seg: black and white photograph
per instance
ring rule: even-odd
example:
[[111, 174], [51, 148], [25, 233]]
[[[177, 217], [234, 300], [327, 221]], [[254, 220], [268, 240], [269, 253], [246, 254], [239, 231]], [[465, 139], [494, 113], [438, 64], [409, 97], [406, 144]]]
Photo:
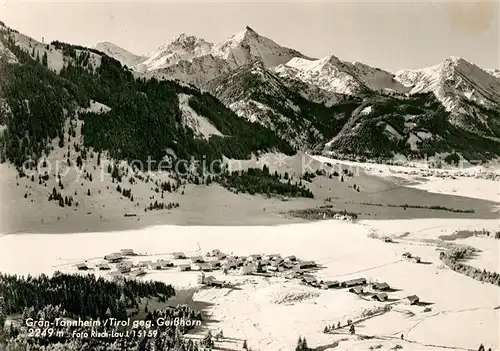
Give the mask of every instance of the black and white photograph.
[[0, 351], [347, 351], [362, 350], [443, 351], [500, 351], [500, 2], [496, 0], [407, 0], [240, 1], [218, 0], [176, 1], [2, 0], [0, 8]]

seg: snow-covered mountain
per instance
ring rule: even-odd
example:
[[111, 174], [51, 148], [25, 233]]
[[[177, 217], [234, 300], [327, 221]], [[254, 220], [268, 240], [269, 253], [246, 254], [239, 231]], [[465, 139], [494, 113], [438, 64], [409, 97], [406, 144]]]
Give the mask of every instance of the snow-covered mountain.
[[233, 69], [259, 61], [269, 68], [286, 63], [295, 57], [308, 58], [296, 50], [284, 47], [265, 37], [260, 35], [255, 31], [247, 26], [243, 30], [220, 43], [210, 43], [201, 38], [183, 33], [175, 37], [165, 44], [160, 46], [146, 58], [135, 55], [110, 43], [96, 48], [130, 67], [138, 73], [148, 78], [169, 79], [178, 80], [201, 87], [205, 86], [211, 79], [224, 74]]
[[95, 45], [95, 49], [100, 51], [113, 58], [119, 61], [121, 64], [130, 68], [142, 62], [147, 59], [147, 57], [136, 55], [110, 42], [101, 42]]
[[190, 61], [197, 57], [204, 56], [210, 54], [213, 44], [207, 42], [204, 39], [183, 33], [161, 46], [155, 51], [148, 58], [142, 62], [141, 66], [144, 65], [141, 70], [151, 71], [154, 70], [168, 67], [176, 64], [182, 61]]
[[278, 65], [283, 64], [295, 57], [304, 58], [308, 58], [296, 50], [281, 46], [268, 38], [260, 35], [251, 28], [247, 26], [244, 30], [232, 36], [223, 42], [215, 44], [212, 51], [213, 55], [224, 59], [234, 68], [249, 64], [259, 59], [267, 67], [274, 67]]
[[449, 57], [440, 64], [426, 68], [413, 70], [401, 70], [396, 73], [396, 79], [400, 82], [411, 88], [410, 94], [433, 92], [436, 96], [444, 105], [449, 110], [459, 107], [459, 103], [461, 99], [472, 101], [486, 107], [498, 107], [500, 102], [500, 82], [497, 77], [475, 65], [459, 57]]
[[333, 55], [317, 60], [310, 60], [302, 58], [294, 58], [288, 62], [275, 68], [275, 70], [280, 76], [299, 80], [311, 84], [315, 85], [327, 91], [344, 94], [353, 95], [365, 93], [370, 91], [381, 92], [391, 92], [404, 93], [409, 92], [409, 89], [395, 80], [392, 73], [357, 62], [353, 63], [341, 60], [337, 57]]

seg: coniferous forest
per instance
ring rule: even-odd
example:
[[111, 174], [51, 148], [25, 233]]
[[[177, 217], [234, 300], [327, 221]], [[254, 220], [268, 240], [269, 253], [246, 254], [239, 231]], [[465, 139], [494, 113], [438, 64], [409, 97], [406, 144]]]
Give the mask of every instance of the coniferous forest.
[[[201, 322], [201, 314], [184, 305], [166, 309], [149, 311], [140, 305], [141, 299], [156, 299], [164, 302], [176, 293], [172, 287], [159, 282], [142, 282], [131, 280], [112, 282], [91, 275], [85, 276], [56, 274], [52, 277], [42, 275], [38, 277], [23, 277], [0, 275], [0, 325], [4, 325], [8, 318], [17, 318], [16, 322], [10, 322], [5, 329], [0, 328], [0, 349], [9, 351], [40, 350], [89, 350], [174, 350], [199, 351], [198, 345], [191, 340], [184, 340], [181, 336]], [[138, 311], [144, 313], [145, 317], [137, 320], [137, 326], [132, 321], [126, 325], [117, 325], [113, 321], [126, 321], [129, 317], [133, 320]], [[31, 321], [44, 321], [48, 326], [32, 325]], [[186, 321], [179, 323], [162, 323], [162, 321]], [[83, 324], [98, 321], [92, 326]]]

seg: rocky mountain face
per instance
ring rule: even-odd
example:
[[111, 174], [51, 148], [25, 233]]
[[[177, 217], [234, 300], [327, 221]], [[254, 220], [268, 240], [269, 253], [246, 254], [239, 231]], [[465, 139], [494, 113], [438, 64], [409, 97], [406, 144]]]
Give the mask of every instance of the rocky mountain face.
[[[389, 159], [402, 156], [413, 159], [419, 159], [440, 155], [458, 154], [469, 159], [488, 159], [500, 155], [500, 87], [499, 70], [481, 68], [461, 58], [451, 57], [432, 67], [400, 71], [393, 73], [361, 63], [344, 61], [333, 55], [320, 59], [310, 58], [295, 50], [281, 46], [246, 26], [242, 31], [219, 43], [210, 43], [201, 38], [185, 34], [178, 35], [146, 57], [135, 55], [110, 43], [99, 43], [94, 50], [61, 43], [43, 44], [12, 30], [9, 39], [3, 41], [0, 50], [11, 64], [19, 58], [12, 51], [12, 47], [18, 47], [51, 70], [62, 75], [68, 75], [68, 64], [85, 65], [85, 69], [96, 72], [101, 71], [102, 61], [106, 59], [106, 71], [118, 70], [117, 66], [107, 61], [109, 56], [128, 68], [121, 80], [141, 78], [141, 91], [152, 89], [147, 82], [160, 83], [166, 97], [174, 99], [173, 105], [160, 113], [174, 113], [177, 117], [171, 121], [193, 130], [181, 138], [173, 137], [183, 142], [186, 151], [194, 147], [189, 140], [201, 135], [204, 143], [224, 143], [223, 151], [234, 149], [235, 139], [225, 137], [233, 135], [239, 120], [247, 126], [266, 133], [273, 142], [247, 142], [244, 154], [251, 150], [278, 145], [284, 150], [312, 150], [364, 158]], [[85, 92], [94, 100], [112, 107], [112, 114], [118, 111], [105, 93], [95, 95], [98, 89]], [[45, 54], [48, 58], [44, 64], [42, 58]]]

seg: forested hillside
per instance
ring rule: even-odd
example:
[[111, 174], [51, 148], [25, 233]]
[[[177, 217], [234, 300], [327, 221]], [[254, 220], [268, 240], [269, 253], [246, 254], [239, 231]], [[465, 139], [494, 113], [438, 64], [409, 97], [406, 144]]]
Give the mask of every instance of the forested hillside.
[[[12, 39], [11, 30], [3, 30], [0, 38], [5, 47], [16, 55], [19, 63], [14, 65], [3, 60], [0, 73], [1, 98], [9, 108], [1, 109], [0, 122], [7, 127], [2, 139], [2, 157], [19, 166], [28, 159], [37, 160], [47, 151], [50, 139], [60, 137], [60, 147], [64, 146], [63, 127], [66, 118], [83, 118], [84, 145], [99, 151], [108, 151], [111, 157], [121, 160], [138, 160], [144, 162], [149, 158], [157, 163], [162, 160], [167, 149], [173, 150], [177, 156], [186, 159], [194, 158], [201, 159], [203, 154], [207, 160], [221, 159], [222, 155], [234, 158], [247, 158], [255, 151], [276, 150], [289, 154], [294, 151], [289, 144], [261, 125], [243, 120], [210, 95], [171, 81], [135, 79], [132, 74], [117, 61], [103, 54], [99, 66], [95, 67], [89, 64], [89, 52], [78, 46], [55, 42], [50, 46], [50, 50], [61, 50], [64, 54], [65, 63], [58, 76], [46, 66], [43, 57], [37, 62], [38, 53], [20, 49]], [[195, 138], [192, 130], [183, 126], [178, 97], [180, 93], [189, 94], [191, 107], [221, 130], [224, 136], [214, 136], [208, 140]], [[111, 108], [105, 114], [90, 112], [75, 114], [78, 110], [89, 106], [91, 99]]]

